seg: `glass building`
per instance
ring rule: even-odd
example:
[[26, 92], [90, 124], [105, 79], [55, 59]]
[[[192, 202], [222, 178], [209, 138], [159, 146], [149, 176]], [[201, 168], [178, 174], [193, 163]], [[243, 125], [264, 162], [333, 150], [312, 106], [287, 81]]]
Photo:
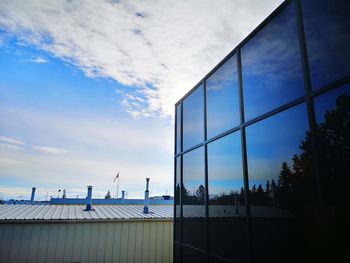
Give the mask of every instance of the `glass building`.
[[175, 147], [175, 191], [174, 262], [350, 262], [350, 96], [350, 0], [294, 0], [283, 3], [188, 93], [176, 104]]

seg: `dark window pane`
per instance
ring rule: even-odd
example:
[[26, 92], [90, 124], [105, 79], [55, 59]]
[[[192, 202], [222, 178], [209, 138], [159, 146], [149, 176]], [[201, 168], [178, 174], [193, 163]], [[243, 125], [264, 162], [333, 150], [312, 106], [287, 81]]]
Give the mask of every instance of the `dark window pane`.
[[177, 244], [174, 244], [174, 263], [181, 263], [181, 246]]
[[207, 130], [208, 138], [213, 137], [229, 129], [239, 125], [240, 122], [239, 111], [238, 85], [237, 80], [237, 59], [235, 54], [210, 77], [206, 82], [207, 115]]
[[304, 24], [310, 70], [312, 86], [314, 89], [322, 87], [332, 82], [340, 79], [350, 74], [350, 51], [349, 47], [350, 43], [350, 1], [346, 0], [307, 0], [302, 2], [304, 20]]
[[209, 144], [208, 145], [208, 167], [209, 221], [210, 252], [225, 258], [237, 260], [239, 262], [244, 262], [247, 254], [247, 233], [244, 200], [241, 141], [240, 132], [235, 132]]
[[298, 37], [294, 2], [288, 6], [264, 28], [247, 43], [242, 49], [242, 71], [245, 114], [246, 120], [256, 117], [304, 95], [304, 88]]
[[184, 150], [203, 142], [204, 138], [204, 105], [203, 100], [204, 102], [203, 86], [201, 86], [191, 93], [189, 97], [184, 100], [183, 105], [183, 146]]
[[203, 253], [190, 248], [184, 246], [183, 248], [182, 246], [183, 251], [183, 255], [182, 262], [185, 263], [203, 263], [207, 262], [207, 256]]
[[180, 153], [181, 151], [181, 105], [183, 104], [179, 104], [176, 108], [176, 153]]
[[204, 148], [201, 147], [183, 155], [183, 182], [182, 193], [183, 215], [183, 242], [201, 249], [206, 249], [206, 237], [205, 214], [205, 192], [204, 155]]
[[210, 256], [209, 261], [211, 263], [227, 263], [236, 262], [234, 261], [228, 260], [224, 258], [220, 258], [215, 256]]
[[308, 124], [306, 106], [302, 104], [246, 128], [250, 193], [249, 194], [251, 208], [254, 256], [257, 262], [282, 262], [300, 262], [317, 261], [317, 252], [311, 249], [317, 246], [319, 230], [316, 226], [319, 222], [319, 214], [315, 213], [318, 206], [313, 173], [311, 146], [308, 130]]
[[350, 211], [349, 206], [350, 200], [349, 196], [350, 178], [350, 84], [347, 85], [315, 98], [314, 102], [318, 125], [317, 130], [318, 154], [320, 167], [321, 183], [323, 196], [327, 209], [325, 209], [327, 226], [329, 239], [331, 246], [328, 250], [333, 256], [333, 262], [350, 262], [348, 239], [350, 235]]
[[179, 157], [176, 157], [176, 173], [175, 192], [175, 239], [176, 241], [180, 241], [181, 239], [180, 235], [181, 231], [180, 224], [181, 211], [180, 200], [181, 188], [180, 190], [181, 180], [181, 156], [177, 156]]

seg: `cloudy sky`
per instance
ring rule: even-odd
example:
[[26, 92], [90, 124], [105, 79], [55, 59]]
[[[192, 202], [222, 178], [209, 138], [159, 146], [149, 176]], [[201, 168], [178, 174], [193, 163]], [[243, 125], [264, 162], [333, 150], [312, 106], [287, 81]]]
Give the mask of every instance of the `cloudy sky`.
[[101, 197], [110, 189], [116, 195], [116, 184], [112, 183], [114, 176], [120, 170], [120, 189], [127, 190], [129, 198], [143, 196], [145, 177], [151, 177], [151, 195], [164, 194], [166, 190], [173, 194], [173, 121], [174, 103], [188, 91], [268, 15], [283, 1], [279, 0], [262, 1], [258, 0], [176, 1], [147, 0], [143, 1], [80, 1], [0, 0], [0, 198], [29, 198], [31, 186], [38, 187], [38, 199], [45, 199], [46, 195], [57, 196], [57, 189], [67, 189], [68, 196], [85, 196], [85, 187], [90, 184], [94, 186], [94, 194]]

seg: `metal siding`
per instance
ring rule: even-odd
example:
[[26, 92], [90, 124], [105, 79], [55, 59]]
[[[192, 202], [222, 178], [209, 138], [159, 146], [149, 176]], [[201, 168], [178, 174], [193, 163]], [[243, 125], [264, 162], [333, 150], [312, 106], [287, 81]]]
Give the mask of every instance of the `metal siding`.
[[157, 241], [156, 243], [157, 232], [157, 228], [156, 224], [152, 224], [151, 222], [150, 227], [150, 232], [149, 241], [150, 245], [149, 252], [149, 262], [152, 263], [156, 262], [156, 249]]
[[[50, 229], [50, 225], [42, 225], [41, 227], [42, 229], [38, 245], [37, 252], [38, 253], [37, 262], [46, 262], [47, 252], [47, 251], [49, 244], [50, 239], [49, 237]], [[24, 228], [22, 227], [21, 227], [22, 229]]]
[[112, 262], [113, 245], [114, 239], [114, 235], [113, 237], [115, 224], [110, 224], [106, 223], [106, 238], [105, 249], [104, 262]]
[[121, 243], [120, 258], [121, 262], [127, 262], [128, 256], [128, 251], [129, 233], [129, 224], [122, 223], [121, 226], [122, 226], [121, 235]]
[[142, 243], [143, 237], [143, 229], [144, 223], [136, 223], [136, 239], [137, 241], [135, 245], [135, 251], [134, 249], [135, 257], [135, 262], [142, 262], [142, 249], [143, 241]]
[[105, 262], [104, 256], [105, 254], [106, 241], [107, 237], [107, 232], [106, 234], [107, 227], [106, 223], [100, 223], [100, 228], [98, 236], [97, 245], [97, 250], [96, 261], [99, 262]]
[[134, 248], [135, 250], [137, 240], [136, 239], [136, 223], [134, 222], [132, 222], [128, 224], [129, 226], [129, 231], [128, 236], [129, 234], [129, 240], [127, 249], [128, 251], [127, 262], [131, 262], [129, 263], [135, 262], [135, 255]]
[[[149, 259], [150, 249], [150, 238], [151, 240], [150, 231], [150, 225], [145, 222], [141, 224], [143, 224], [143, 236], [142, 241], [143, 245], [142, 256], [142, 262], [143, 262], [147, 263], [151, 261]], [[151, 263], [153, 263], [152, 261]]]
[[1, 237], [0, 242], [0, 262], [99, 262], [121, 262], [119, 263], [130, 262], [136, 263], [141, 262], [172, 262], [172, 221], [156, 221], [150, 222], [144, 221], [134, 222], [111, 222], [107, 223], [103, 222], [89, 223], [61, 223], [33, 224], [29, 223], [23, 224], [0, 224], [0, 233]]

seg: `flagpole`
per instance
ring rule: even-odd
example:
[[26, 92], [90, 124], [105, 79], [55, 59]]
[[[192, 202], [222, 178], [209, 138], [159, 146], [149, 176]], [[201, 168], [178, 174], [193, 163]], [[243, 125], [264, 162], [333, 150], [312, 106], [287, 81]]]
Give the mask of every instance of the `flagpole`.
[[117, 189], [117, 198], [118, 200], [119, 186], [119, 173], [118, 171], [118, 176]]

